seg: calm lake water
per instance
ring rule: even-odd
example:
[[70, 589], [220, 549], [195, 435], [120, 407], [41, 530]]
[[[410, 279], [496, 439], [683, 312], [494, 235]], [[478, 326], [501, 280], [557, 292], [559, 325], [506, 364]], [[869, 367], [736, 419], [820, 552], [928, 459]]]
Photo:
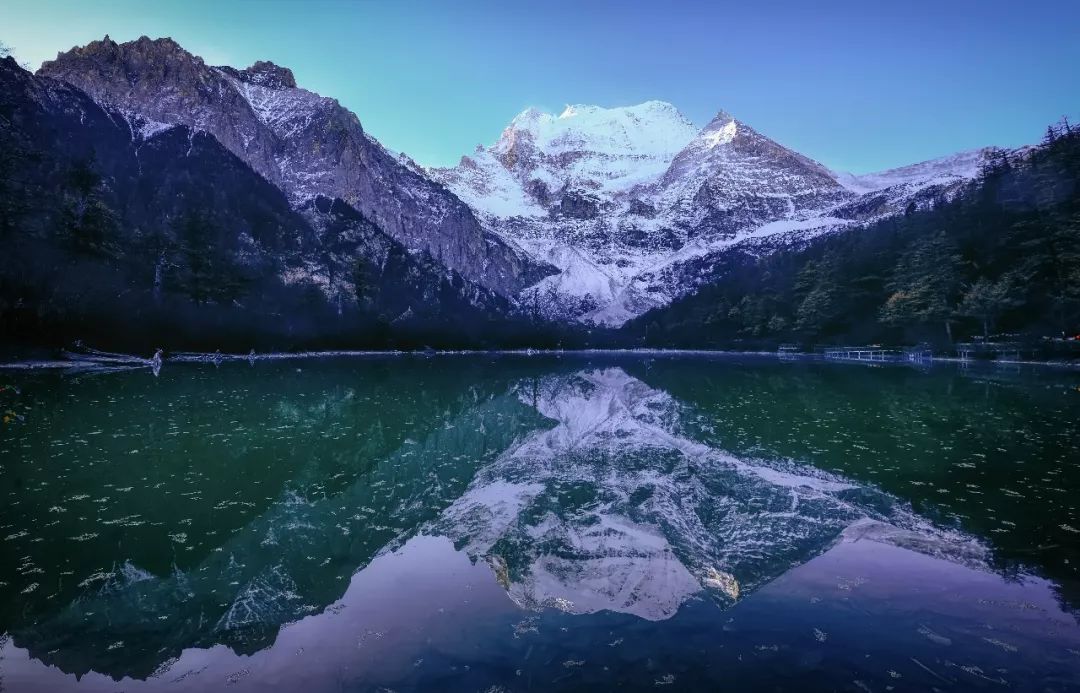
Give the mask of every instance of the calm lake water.
[[207, 365], [167, 363], [156, 378], [148, 370], [76, 374], [0, 371], [0, 688], [7, 691], [109, 691], [596, 690], [605, 688], [679, 690], [1080, 690], [1080, 373], [1047, 369], [942, 364], [929, 368], [779, 361], [767, 358], [442, 356], [305, 360]]

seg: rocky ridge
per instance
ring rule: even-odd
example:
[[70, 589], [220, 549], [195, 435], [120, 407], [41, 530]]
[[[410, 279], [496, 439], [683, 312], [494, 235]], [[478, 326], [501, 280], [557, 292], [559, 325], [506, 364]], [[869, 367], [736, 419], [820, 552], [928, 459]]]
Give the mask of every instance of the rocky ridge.
[[210, 66], [172, 40], [142, 38], [121, 45], [107, 38], [61, 54], [41, 66], [38, 74], [67, 82], [85, 91], [101, 105], [164, 127], [181, 125], [210, 134], [288, 196], [295, 207], [320, 195], [345, 201], [410, 249], [425, 251], [443, 265], [482, 286], [509, 297], [542, 277], [547, 269], [529, 261], [517, 248], [481, 228], [469, 208], [452, 194], [391, 154], [365, 132], [358, 118], [334, 100], [297, 87], [292, 71], [261, 60], [245, 70]]
[[[297, 204], [209, 133], [184, 124], [167, 124], [105, 106], [69, 82], [25, 71], [11, 58], [0, 60], [0, 227], [6, 253], [0, 259], [0, 321], [6, 334], [28, 333], [47, 340], [102, 339], [121, 348], [169, 334], [169, 346], [235, 339], [248, 346], [343, 338], [355, 344], [378, 344], [380, 329], [400, 336], [418, 330], [461, 334], [475, 326], [479, 334], [494, 317], [509, 318], [514, 306], [505, 296], [467, 279], [434, 258], [427, 250], [407, 247], [342, 199], [318, 195]], [[252, 78], [287, 83], [289, 73], [260, 71]]]

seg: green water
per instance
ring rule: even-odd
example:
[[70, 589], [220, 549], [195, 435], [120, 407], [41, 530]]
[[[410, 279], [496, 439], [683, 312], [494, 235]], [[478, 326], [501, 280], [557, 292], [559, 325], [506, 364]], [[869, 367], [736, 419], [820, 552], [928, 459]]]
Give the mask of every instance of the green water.
[[488, 690], [639, 688], [761, 690], [1076, 690], [1080, 685], [1080, 373], [1037, 368], [868, 366], [746, 358], [596, 356], [474, 356], [337, 358], [206, 365], [167, 363], [156, 377], [147, 370], [101, 373], [0, 371], [0, 495], [0, 680], [7, 690]]

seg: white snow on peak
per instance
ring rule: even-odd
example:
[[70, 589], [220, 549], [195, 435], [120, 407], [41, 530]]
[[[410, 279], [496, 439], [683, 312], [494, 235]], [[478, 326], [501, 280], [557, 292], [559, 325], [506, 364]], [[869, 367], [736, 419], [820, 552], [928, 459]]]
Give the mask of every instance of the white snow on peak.
[[729, 143], [734, 140], [737, 130], [737, 125], [736, 121], [732, 120], [712, 131], [703, 134], [702, 138], [709, 149], [716, 147], [716, 146]]
[[[549, 214], [546, 205], [558, 200], [562, 190], [575, 189], [594, 196], [602, 203], [610, 202], [636, 187], [653, 183], [663, 174], [677, 154], [697, 135], [698, 129], [671, 104], [660, 101], [650, 101], [634, 106], [608, 108], [586, 105], [568, 105], [559, 116], [530, 107], [514, 118], [495, 144], [488, 148], [478, 147], [474, 154], [463, 158], [458, 167], [428, 170], [433, 177], [446, 185], [482, 217], [490, 219], [543, 218]], [[536, 189], [546, 190], [548, 198], [536, 195]]]
[[881, 190], [899, 185], [917, 184], [921, 187], [933, 184], [955, 182], [959, 180], [971, 180], [977, 176], [989, 150], [984, 147], [901, 167], [867, 174], [854, 174], [843, 172], [834, 172], [835, 180], [848, 189], [859, 194]]
[[697, 135], [699, 129], [668, 102], [650, 101], [634, 106], [608, 108], [586, 105], [568, 105], [559, 116], [532, 107], [519, 113], [491, 148], [480, 148], [454, 168], [429, 170], [432, 176], [446, 185], [483, 217], [502, 219], [514, 217], [534, 218], [547, 216], [548, 211], [541, 199], [525, 191], [539, 184], [556, 200], [563, 189], [578, 189], [595, 196], [602, 202], [608, 202], [637, 186], [652, 183], [662, 175], [676, 155]]
[[471, 156], [463, 157], [457, 167], [432, 171], [435, 178], [450, 188], [464, 202], [473, 209], [495, 217], [503, 218], [522, 217], [543, 217], [547, 215], [547, 211], [526, 194], [524, 188], [492, 153], [485, 149], [480, 149]]
[[552, 157], [569, 151], [618, 156], [650, 156], [672, 158], [697, 134], [697, 128], [671, 104], [661, 101], [649, 101], [635, 106], [607, 108], [587, 105], [569, 105], [557, 116], [531, 108], [516, 116], [493, 149], [498, 153], [503, 153], [513, 146], [515, 137], [527, 133], [536, 149]]

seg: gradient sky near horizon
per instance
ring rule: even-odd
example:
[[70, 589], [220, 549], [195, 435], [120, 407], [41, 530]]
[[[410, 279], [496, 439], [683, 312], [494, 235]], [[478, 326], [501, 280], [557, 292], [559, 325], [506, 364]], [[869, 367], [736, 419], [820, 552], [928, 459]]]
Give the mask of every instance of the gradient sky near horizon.
[[837, 170], [864, 172], [902, 165], [984, 145], [1017, 146], [1039, 140], [1047, 125], [1064, 115], [1080, 117], [1080, 4], [1074, 0], [945, 0], [896, 3], [827, 1], [683, 2], [550, 1], [517, 4], [506, 1], [288, 2], [284, 0], [213, 2], [5, 0], [0, 10], [0, 39], [31, 69], [60, 52], [109, 34], [116, 41], [168, 35], [209, 63], [243, 67], [263, 58], [293, 69], [299, 85], [336, 99], [358, 114], [366, 130], [392, 149], [405, 152], [423, 165], [450, 165], [481, 143], [490, 145], [516, 113], [533, 106], [559, 114], [566, 104], [629, 105], [652, 99], [668, 100], [701, 127], [721, 108], [780, 142]]

